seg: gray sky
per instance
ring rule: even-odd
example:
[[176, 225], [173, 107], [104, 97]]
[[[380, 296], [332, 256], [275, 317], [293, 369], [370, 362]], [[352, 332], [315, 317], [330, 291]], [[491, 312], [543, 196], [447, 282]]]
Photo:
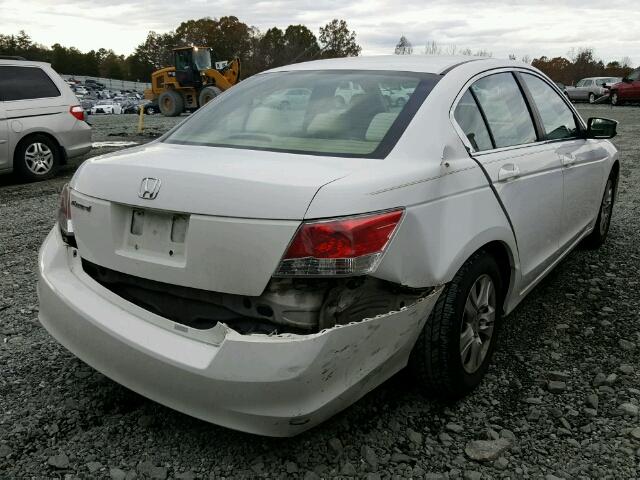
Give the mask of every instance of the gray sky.
[[404, 1], [370, 0], [355, 2], [332, 0], [47, 0], [0, 0], [0, 33], [11, 34], [23, 29], [36, 41], [48, 45], [59, 43], [66, 46], [75, 46], [84, 51], [102, 47], [111, 48], [118, 53], [129, 54], [146, 36], [148, 30], [165, 31], [172, 30], [183, 20], [208, 16], [236, 15], [239, 19], [264, 31], [272, 26], [285, 27], [289, 24], [305, 23], [317, 36], [319, 27], [334, 18], [343, 18], [356, 33], [364, 55], [392, 53], [400, 35], [405, 35], [413, 44], [415, 53], [423, 53], [425, 44], [432, 39], [442, 44], [455, 44], [459, 48], [486, 49], [498, 57], [505, 57], [510, 53], [532, 57], [566, 55], [571, 48], [593, 47], [598, 58], [609, 60], [630, 56], [634, 65], [640, 64], [640, 9], [635, 6], [633, 0], [518, 0], [509, 2], [497, 0]]

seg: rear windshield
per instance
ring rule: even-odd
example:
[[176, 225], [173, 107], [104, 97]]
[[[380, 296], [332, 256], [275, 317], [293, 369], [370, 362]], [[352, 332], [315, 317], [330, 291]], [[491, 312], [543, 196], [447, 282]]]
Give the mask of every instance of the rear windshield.
[[434, 74], [376, 71], [298, 71], [261, 74], [243, 82], [222, 95], [174, 130], [163, 140], [167, 143], [224, 147], [350, 157], [384, 158], [393, 147], [424, 100], [441, 77]]

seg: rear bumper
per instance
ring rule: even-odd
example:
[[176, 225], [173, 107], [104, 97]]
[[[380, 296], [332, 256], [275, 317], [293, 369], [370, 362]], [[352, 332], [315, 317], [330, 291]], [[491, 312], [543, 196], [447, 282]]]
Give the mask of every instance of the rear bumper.
[[92, 131], [90, 125], [83, 121], [76, 121], [72, 129], [60, 135], [60, 142], [64, 149], [66, 156], [68, 159], [84, 155], [90, 151], [92, 147]]
[[314, 426], [351, 404], [405, 366], [412, 347], [441, 290], [437, 289], [419, 302], [402, 310], [310, 335], [242, 335], [220, 324], [202, 339], [193, 338], [203, 332], [193, 332], [129, 303], [100, 286], [82, 271], [79, 256], [73, 257], [74, 249], [64, 245], [56, 225], [40, 250], [38, 295], [40, 300], [40, 321], [53, 337], [83, 361], [117, 382], [166, 406], [213, 423], [242, 431], [271, 436], [292, 436]]

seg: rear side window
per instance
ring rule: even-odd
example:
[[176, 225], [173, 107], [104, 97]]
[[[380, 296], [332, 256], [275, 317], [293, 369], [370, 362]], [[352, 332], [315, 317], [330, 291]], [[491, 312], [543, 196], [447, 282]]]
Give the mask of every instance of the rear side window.
[[7, 66], [0, 66], [0, 99], [4, 101], [8, 101], [55, 97], [60, 96], [60, 92], [56, 86], [46, 73], [41, 68], [35, 67]]
[[488, 150], [493, 148], [490, 136], [480, 111], [471, 93], [467, 91], [460, 100], [454, 112], [454, 117], [473, 147], [476, 151]]
[[481, 78], [470, 87], [486, 118], [490, 130], [497, 148], [520, 145], [535, 142], [537, 138], [532, 118], [519, 87], [511, 73], [500, 73]]
[[559, 139], [575, 137], [578, 130], [574, 114], [561, 97], [546, 83], [534, 75], [522, 73], [521, 76], [530, 92], [540, 115], [545, 133], [547, 139]]

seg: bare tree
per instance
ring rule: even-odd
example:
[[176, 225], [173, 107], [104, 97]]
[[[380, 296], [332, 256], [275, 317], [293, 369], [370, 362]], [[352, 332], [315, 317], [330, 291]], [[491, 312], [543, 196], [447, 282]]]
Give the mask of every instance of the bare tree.
[[493, 53], [487, 50], [483, 49], [479, 50], [477, 50], [473, 55], [473, 56], [484, 57], [493, 57]]
[[623, 67], [627, 67], [631, 68], [632, 66], [632, 62], [630, 57], [628, 56], [624, 56], [620, 61], [620, 65]]
[[427, 55], [442, 55], [442, 48], [434, 39], [433, 41], [427, 42], [424, 53]]
[[473, 54], [470, 48], [466, 48], [460, 51], [461, 56], [462, 55], [467, 56], [471, 56]]
[[522, 62], [524, 63], [531, 64], [532, 60], [533, 59], [529, 56], [531, 55], [525, 54], [521, 59]]
[[400, 39], [395, 48], [395, 55], [409, 55], [413, 53], [413, 48], [411, 43], [403, 34]]
[[512, 60], [515, 61], [517, 59], [515, 54], [511, 53], [513, 54], [509, 54], [508, 58], [510, 59], [508, 60]]

